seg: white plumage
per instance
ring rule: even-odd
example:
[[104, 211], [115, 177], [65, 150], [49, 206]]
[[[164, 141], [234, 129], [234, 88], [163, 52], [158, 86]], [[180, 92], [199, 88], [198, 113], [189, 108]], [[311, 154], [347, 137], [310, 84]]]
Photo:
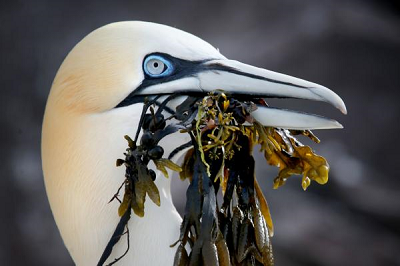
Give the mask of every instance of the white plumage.
[[[264, 94], [327, 101], [346, 113], [343, 101], [331, 91], [319, 85], [273, 72], [245, 65], [239, 62], [227, 60], [217, 49], [195, 36], [171, 27], [145, 22], [122, 22], [111, 24], [94, 31], [77, 44], [65, 59], [56, 76], [48, 100], [43, 124], [42, 145], [43, 168], [47, 193], [54, 216], [64, 242], [76, 265], [96, 265], [119, 220], [116, 202], [107, 203], [124, 180], [124, 169], [115, 167], [115, 160], [122, 157], [127, 145], [122, 136], [135, 134], [142, 105], [138, 103], [115, 108], [148, 78], [143, 71], [143, 60], [149, 54], [160, 53], [201, 66], [198, 71], [182, 77], [176, 71], [172, 74], [180, 77], [169, 80], [158, 79], [137, 94], [152, 95], [162, 93], [172, 93], [177, 90], [204, 91], [219, 89], [234, 93]], [[178, 239], [181, 219], [173, 205], [170, 190], [170, 180], [158, 175], [156, 181], [161, 197], [161, 208], [147, 200], [145, 206], [145, 215], [142, 219], [134, 215], [129, 222], [131, 249], [118, 265], [172, 265], [175, 249], [168, 246]], [[288, 127], [299, 117], [291, 119], [292, 111], [282, 111], [279, 121], [268, 118], [274, 110], [266, 108], [257, 115], [265, 125]], [[336, 121], [322, 118], [316, 122], [315, 116], [302, 115], [302, 126], [309, 128], [330, 128], [341, 127]], [[167, 154], [175, 147], [187, 141], [187, 136], [171, 135], [162, 144]], [[122, 237], [110, 256], [109, 262], [122, 254], [126, 248], [126, 239]], [[210, 69], [213, 64], [224, 65], [226, 69]], [[277, 79], [280, 83], [272, 84], [266, 79]], [[240, 71], [246, 75], [239, 74], [227, 68]]]

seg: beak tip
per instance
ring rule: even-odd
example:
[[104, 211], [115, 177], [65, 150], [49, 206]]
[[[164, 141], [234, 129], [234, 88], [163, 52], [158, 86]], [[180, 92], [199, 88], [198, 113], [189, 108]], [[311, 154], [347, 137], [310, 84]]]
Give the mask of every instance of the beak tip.
[[343, 125], [338, 122], [339, 121], [333, 120], [329, 120], [332, 121], [328, 124], [318, 128], [314, 128], [317, 129], [342, 129], [344, 128]]
[[345, 104], [341, 97], [336, 94], [336, 93], [325, 87], [317, 84], [313, 84], [315, 85], [314, 87], [310, 87], [309, 90], [320, 98], [316, 100], [318, 100], [328, 102], [338, 109], [345, 115], [347, 114], [347, 109]]
[[345, 115], [347, 115], [347, 109], [343, 101], [342, 104], [338, 106], [338, 109]]
[[344, 128], [342, 124], [335, 120], [331, 119], [329, 119], [331, 123], [330, 124], [330, 125], [323, 128], [320, 129], [342, 129]]
[[336, 108], [338, 108], [341, 112], [342, 113], [345, 115], [347, 115], [347, 109], [345, 104], [343, 100], [335, 93], [334, 92], [335, 97], [333, 97], [333, 103], [336, 103]]

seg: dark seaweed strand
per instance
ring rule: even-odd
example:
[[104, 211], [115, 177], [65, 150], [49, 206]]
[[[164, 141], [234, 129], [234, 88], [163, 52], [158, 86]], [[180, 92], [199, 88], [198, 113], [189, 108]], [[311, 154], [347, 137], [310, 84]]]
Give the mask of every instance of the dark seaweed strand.
[[[106, 266], [115, 264], [117, 262], [125, 256], [129, 250], [130, 246], [129, 237], [129, 229], [127, 225], [129, 220], [131, 216], [131, 205], [127, 210], [121, 218], [112, 236], [107, 244], [97, 265], [102, 266], [111, 254], [113, 248], [118, 242], [123, 234], [124, 228], [126, 228], [126, 233], [128, 238], [127, 241], [127, 248], [125, 252], [121, 256], [117, 258], [111, 263]], [[149, 101], [146, 101], [143, 107], [141, 116], [135, 136], [135, 142], [136, 144], [143, 123], [143, 119], [148, 109], [151, 105], [155, 103], [159, 96]], [[167, 102], [176, 96], [171, 96], [164, 100], [159, 108], [166, 106]], [[114, 199], [120, 201], [117, 197], [118, 192], [122, 186], [118, 190], [118, 191], [113, 197], [110, 202]]]
[[174, 149], [170, 154], [168, 158], [169, 159], [171, 159], [181, 151], [192, 146], [192, 141], [190, 141]]
[[[97, 265], [98, 266], [102, 266], [111, 254], [113, 248], [117, 243], [120, 239], [123, 234], [123, 231], [125, 227], [127, 228], [127, 232], [129, 232], [129, 230], [127, 224], [131, 216], [131, 208], [129, 205], [129, 207], [122, 217], [121, 217], [119, 222], [112, 236], [107, 244]], [[135, 141], [136, 142], [138, 136], [141, 128], [141, 124], [143, 123], [143, 113], [145, 113], [151, 104], [152, 103], [146, 103], [143, 107], [143, 111], [138, 127], [136, 134]], [[126, 252], [109, 265], [111, 265], [118, 261], [123, 257], [124, 257], [129, 249], [129, 233], [127, 233], [128, 241], [128, 247]], [[110, 203], [113, 199], [117, 198], [119, 202], [120, 200], [115, 196], [119, 193], [117, 192], [110, 201]], [[122, 186], [117, 190], [119, 191]]]
[[156, 115], [160, 115], [165, 108], [169, 114], [170, 112], [173, 116], [174, 114], [174, 112], [170, 108], [166, 106], [170, 100], [171, 100], [179, 96], [179, 94], [170, 94], [172, 95], [168, 95], [166, 99], [160, 104], [156, 101], [153, 101], [160, 107], [157, 110]]
[[155, 103], [160, 96], [157, 96], [157, 97], [150, 101], [147, 101], [146, 99], [145, 105], [144, 103], [142, 111], [138, 126], [137, 131], [135, 135], [135, 140], [134, 138], [135, 143], [136, 143], [139, 136], [140, 131], [142, 126], [144, 117], [148, 109], [151, 105]]
[[121, 189], [125, 184], [125, 180], [120, 186], [117, 191], [114, 195], [109, 201], [108, 203], [110, 203], [115, 199], [120, 203], [122, 203], [120, 199], [118, 198], [119, 194], [119, 193]]
[[130, 248], [130, 234], [128, 226], [126, 226], [126, 232], [124, 234], [126, 233], [127, 235], [127, 248], [123, 254], [119, 257], [114, 260], [114, 261], [107, 265], [108, 266], [114, 265], [116, 263], [124, 257], [128, 252]]
[[[127, 210], [121, 218], [115, 230], [106, 247], [98, 263], [97, 262], [97, 266], [102, 266], [108, 258], [112, 252], [113, 248], [120, 239], [123, 234], [124, 228], [128, 229], [127, 224], [131, 216], [131, 208], [128, 208]], [[129, 233], [127, 233], [128, 241], [128, 247], [126, 252], [120, 257], [110, 264], [109, 265], [113, 264], [122, 258], [126, 254], [129, 249]]]

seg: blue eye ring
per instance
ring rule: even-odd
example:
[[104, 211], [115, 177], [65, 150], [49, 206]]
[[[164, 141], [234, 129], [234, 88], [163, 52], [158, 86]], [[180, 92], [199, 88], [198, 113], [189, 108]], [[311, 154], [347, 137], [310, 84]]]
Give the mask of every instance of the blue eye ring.
[[159, 78], [168, 76], [172, 74], [174, 70], [174, 68], [171, 62], [162, 56], [158, 55], [150, 55], [145, 58], [143, 65], [143, 69], [146, 75], [153, 78]]

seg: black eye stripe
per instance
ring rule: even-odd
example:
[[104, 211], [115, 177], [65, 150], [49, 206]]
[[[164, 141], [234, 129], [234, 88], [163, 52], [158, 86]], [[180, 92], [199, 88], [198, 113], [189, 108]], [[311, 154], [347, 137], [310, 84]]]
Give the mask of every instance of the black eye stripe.
[[[146, 74], [145, 70], [143, 68], [144, 74], [144, 78], [141, 84], [127, 96], [124, 100], [119, 103], [116, 107], [123, 107], [138, 102], [138, 97], [144, 99], [143, 95], [137, 95], [142, 91], [148, 87], [158, 84], [166, 83], [171, 81], [194, 76], [201, 72], [208, 71], [223, 71], [238, 75], [246, 76], [255, 79], [264, 80], [269, 82], [302, 88], [308, 88], [302, 86], [290, 83], [272, 79], [249, 73], [246, 73], [234, 68], [217, 63], [209, 64], [204, 64], [214, 59], [199, 60], [193, 61], [177, 58], [165, 53], [152, 53], [145, 56], [145, 59], [152, 55], [159, 56], [169, 61], [173, 67], [172, 71], [169, 75], [161, 77], [152, 77]], [[169, 66], [165, 66], [166, 69]]]
[[[145, 59], [149, 57], [150, 56], [158, 56], [163, 58], [169, 61], [172, 65], [174, 69], [172, 73], [168, 76], [160, 78], [157, 78], [157, 83], [161, 83], [177, 79], [184, 76], [189, 73], [192, 72], [197, 72], [196, 69], [199, 67], [196, 67], [209, 60], [194, 61], [190, 61], [182, 59], [177, 58], [165, 53], [154, 53], [146, 55]], [[146, 80], [151, 80], [155, 78], [145, 74], [145, 81], [144, 79], [143, 83], [147, 83]], [[164, 65], [164, 69], [168, 68], [168, 67], [165, 63]], [[191, 71], [190, 72], [190, 69], [195, 70]], [[153, 84], [148, 83], [151, 85]]]
[[[205, 60], [191, 61], [177, 58], [165, 53], [153, 53], [145, 56], [145, 59], [152, 55], [160, 56], [171, 62], [174, 68], [171, 74], [167, 76], [159, 78], [155, 78], [147, 75], [145, 70], [143, 69], [144, 74], [144, 78], [141, 84], [133, 91], [122, 101], [115, 108], [131, 105], [131, 104], [141, 102], [145, 97], [137, 94], [143, 90], [153, 85], [160, 84], [183, 78], [189, 76], [193, 76], [202, 71], [207, 69], [207, 66], [203, 65], [206, 62], [212, 60], [212, 59]], [[165, 65], [164, 68], [168, 68]]]

